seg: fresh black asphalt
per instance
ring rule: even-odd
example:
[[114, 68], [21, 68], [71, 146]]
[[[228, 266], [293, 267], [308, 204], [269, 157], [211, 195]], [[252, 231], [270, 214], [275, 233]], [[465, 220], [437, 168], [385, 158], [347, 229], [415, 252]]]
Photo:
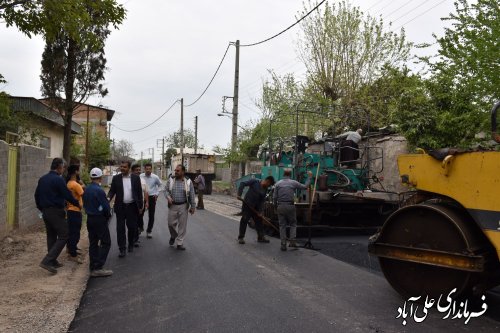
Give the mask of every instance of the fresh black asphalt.
[[404, 302], [390, 287], [382, 277], [317, 252], [303, 249], [284, 252], [279, 251], [279, 240], [273, 238], [270, 244], [257, 244], [254, 230], [248, 230], [246, 245], [238, 245], [236, 239], [238, 226], [236, 222], [208, 211], [198, 211], [189, 218], [187, 236], [185, 240], [186, 251], [179, 251], [168, 245], [169, 236], [166, 221], [166, 202], [162, 197], [158, 203], [153, 240], [141, 236], [141, 246], [122, 259], [118, 258], [114, 218], [110, 226], [113, 244], [106, 267], [115, 271], [111, 278], [91, 278], [69, 332], [291, 332], [385, 332], [498, 331], [500, 327], [497, 322], [485, 317], [472, 319], [467, 326], [458, 320], [441, 320], [436, 313], [419, 324], [409, 321], [407, 326], [402, 325], [402, 319], [396, 319], [398, 307], [402, 307]]

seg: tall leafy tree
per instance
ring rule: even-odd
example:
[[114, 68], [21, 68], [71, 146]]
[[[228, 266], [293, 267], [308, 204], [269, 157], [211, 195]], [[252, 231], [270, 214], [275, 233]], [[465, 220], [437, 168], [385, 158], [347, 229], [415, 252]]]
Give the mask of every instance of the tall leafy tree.
[[[0, 18], [4, 19], [8, 26], [15, 26], [29, 37], [33, 35], [43, 35], [47, 45], [42, 66], [42, 80], [47, 79], [42, 85], [42, 93], [56, 103], [58, 97], [63, 98], [63, 102], [55, 106], [61, 111], [65, 124], [65, 130], [63, 150], [63, 156], [69, 160], [71, 140], [71, 124], [73, 112], [75, 105], [75, 92], [81, 96], [104, 93], [101, 82], [104, 77], [100, 71], [95, 69], [105, 67], [105, 62], [103, 48], [111, 27], [117, 28], [125, 18], [125, 8], [114, 0], [29, 0], [24, 1], [6, 0], [0, 2]], [[82, 59], [87, 59], [86, 66], [79, 63]], [[91, 53], [96, 57], [88, 57]], [[47, 60], [51, 55], [53, 60]], [[89, 61], [92, 58], [98, 61]], [[80, 70], [87, 67], [86, 71]]]
[[483, 110], [488, 110], [500, 97], [500, 63], [499, 59], [500, 49], [499, 41], [500, 37], [500, 6], [497, 0], [479, 0], [475, 1], [465, 0], [455, 0], [455, 12], [442, 20], [451, 22], [451, 26], [445, 29], [445, 34], [441, 37], [434, 36], [439, 46], [437, 57], [421, 59], [429, 64], [432, 72], [441, 83], [463, 95], [467, 95], [471, 102]]
[[[181, 134], [180, 130], [170, 134], [166, 139], [166, 144], [167, 148], [179, 148], [181, 145]], [[190, 129], [185, 129], [184, 132], [184, 143], [185, 147], [190, 148], [194, 148], [196, 144], [195, 138], [194, 131]], [[197, 147], [201, 149], [203, 147]]]
[[[381, 18], [377, 19], [364, 14], [359, 7], [353, 6], [346, 1], [328, 4], [305, 19], [301, 24], [302, 30], [298, 44], [298, 51], [308, 71], [308, 83], [311, 93], [316, 94], [331, 101], [341, 101], [345, 106], [355, 102], [355, 94], [362, 86], [370, 83], [379, 77], [383, 66], [388, 65], [395, 67], [399, 66], [406, 61], [410, 51], [411, 44], [406, 41], [404, 29], [398, 34], [387, 30], [387, 26]], [[309, 10], [313, 6], [309, 0], [300, 16]]]

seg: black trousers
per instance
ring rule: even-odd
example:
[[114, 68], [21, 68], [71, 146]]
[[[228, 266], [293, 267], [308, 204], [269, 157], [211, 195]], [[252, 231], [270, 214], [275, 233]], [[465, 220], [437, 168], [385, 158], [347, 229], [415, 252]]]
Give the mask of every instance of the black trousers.
[[259, 238], [261, 238], [264, 236], [263, 225], [261, 219], [256, 216], [257, 215], [247, 207], [244, 204], [242, 211], [242, 216], [240, 220], [239, 234], [238, 238], [244, 238], [246, 231], [247, 225], [251, 218], [253, 218], [255, 223], [255, 227]]
[[48, 252], [42, 261], [43, 264], [50, 265], [54, 265], [57, 259], [67, 242], [68, 238], [68, 225], [66, 219], [66, 211], [62, 208], [47, 208], [42, 210], [44, 222], [46, 227], [47, 241], [47, 246]]
[[157, 196], [149, 196], [148, 201], [149, 208], [148, 209], [148, 221], [147, 232], [150, 233], [151, 233], [154, 225]]
[[[139, 211], [135, 202], [130, 204], [125, 204], [116, 211], [117, 223], [116, 229], [117, 233], [117, 239], [118, 245], [120, 250], [125, 250], [127, 247], [127, 238], [128, 240], [128, 246], [132, 247], [137, 236], [138, 229], [138, 225]], [[127, 236], [126, 233], [126, 228], [127, 230]]]
[[80, 239], [80, 235], [82, 223], [82, 213], [78, 211], [74, 211], [68, 210], [67, 213], [68, 230], [69, 230], [67, 245], [70, 255], [74, 257], [77, 256], [77, 245]]
[[89, 250], [90, 266], [90, 270], [97, 270], [102, 269], [106, 261], [111, 245], [111, 241], [110, 234], [108, 226], [108, 219], [103, 216], [88, 215], [87, 222], [87, 226], [89, 242]]

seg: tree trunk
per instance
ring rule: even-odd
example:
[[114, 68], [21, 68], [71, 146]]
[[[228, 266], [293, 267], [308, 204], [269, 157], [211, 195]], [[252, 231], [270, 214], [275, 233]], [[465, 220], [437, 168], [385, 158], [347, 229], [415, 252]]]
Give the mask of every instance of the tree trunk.
[[68, 164], [70, 161], [71, 137], [71, 129], [74, 104], [73, 101], [76, 64], [76, 42], [71, 38], [68, 39], [67, 62], [65, 90], [64, 115], [65, 125], [64, 132], [63, 153], [63, 157]]

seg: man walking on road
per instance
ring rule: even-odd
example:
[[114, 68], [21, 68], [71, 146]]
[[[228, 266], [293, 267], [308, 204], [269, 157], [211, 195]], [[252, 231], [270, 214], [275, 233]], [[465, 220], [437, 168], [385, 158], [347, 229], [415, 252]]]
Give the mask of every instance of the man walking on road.
[[160, 179], [156, 174], [152, 173], [152, 164], [147, 162], [144, 166], [145, 172], [140, 175], [145, 182], [147, 186], [148, 197], [147, 201], [148, 207], [148, 224], [146, 232], [147, 232], [147, 238], [152, 238], [152, 231], [154, 223], [155, 215], [156, 204], [158, 196], [162, 186], [162, 183]]
[[102, 170], [98, 168], [93, 168], [90, 173], [92, 183], [87, 187], [83, 196], [84, 206], [87, 216], [87, 226], [89, 242], [90, 274], [91, 277], [102, 277], [109, 276], [114, 273], [110, 270], [102, 269], [105, 263], [111, 246], [111, 240], [108, 225], [108, 221], [111, 216], [111, 212], [109, 203], [106, 198], [106, 195], [100, 184], [102, 177]]
[[281, 245], [281, 251], [287, 251], [286, 242], [286, 233], [287, 223], [290, 227], [290, 240], [289, 247], [296, 247], [296, 225], [297, 227], [296, 210], [294, 201], [296, 190], [303, 190], [308, 188], [311, 182], [312, 172], [308, 170], [308, 177], [304, 185], [299, 182], [291, 179], [291, 170], [287, 168], [284, 172], [284, 178], [276, 183], [274, 190], [273, 199], [274, 202], [277, 206], [277, 210], [279, 221]]
[[139, 247], [140, 239], [139, 241], [139, 236], [144, 230], [144, 224], [143, 217], [145, 213], [145, 212], [148, 208], [148, 195], [147, 186], [145, 180], [141, 177], [140, 176], [142, 171], [140, 165], [136, 164], [135, 164], [133, 165], [132, 166], [132, 173], [140, 177], [142, 191], [143, 191], [143, 209], [139, 211], [138, 220], [138, 228], [135, 239], [134, 244], [135, 247]]
[[169, 179], [166, 188], [165, 195], [167, 199], [169, 208], [168, 215], [168, 224], [171, 237], [169, 243], [172, 247], [177, 242], [177, 250], [185, 250], [183, 243], [186, 234], [188, 215], [188, 210], [191, 215], [195, 213], [195, 198], [194, 187], [191, 180], [184, 176], [185, 172], [185, 167], [182, 165], [177, 165], [174, 171], [175, 177]]
[[62, 175], [66, 166], [64, 160], [60, 158], [54, 158], [51, 164], [51, 171], [40, 178], [34, 195], [37, 208], [42, 212], [42, 216], [46, 227], [48, 252], [40, 264], [41, 267], [52, 273], [57, 273], [57, 268], [62, 266], [57, 259], [67, 242], [68, 238], [68, 225], [66, 219], [65, 200], [80, 208], [80, 203], [71, 194], [67, 187]]
[[[255, 179], [249, 179], [251, 180], [241, 182], [237, 194], [238, 199], [243, 201], [242, 218], [241, 216], [238, 239], [239, 244], [245, 244], [244, 239], [248, 222], [252, 217], [255, 222], [255, 226], [258, 236], [258, 242], [263, 243], [269, 243], [269, 239], [265, 238], [262, 222], [262, 215], [260, 214], [264, 201], [265, 201], [267, 189], [275, 183], [273, 176], [269, 176], [263, 180]], [[243, 190], [247, 185], [249, 189], [243, 200], [241, 197]]]
[[[130, 166], [132, 164], [128, 161], [123, 161], [120, 166], [121, 173], [113, 177], [110, 189], [108, 193], [108, 197], [110, 201], [116, 196], [115, 200], [114, 209], [116, 213], [116, 220], [117, 240], [120, 252], [119, 257], [122, 258], [126, 256], [127, 242], [128, 237], [128, 251], [133, 252], [134, 241], [136, 240], [137, 226], [139, 211], [143, 209], [143, 192], [141, 184], [140, 177], [131, 173]], [[128, 230], [128, 234], [126, 237], [126, 227]]]
[[205, 181], [204, 177], [201, 173], [201, 169], [198, 169], [197, 171], [196, 169], [197, 175], [194, 181], [195, 185], [197, 189], [198, 197], [198, 202], [196, 208], [200, 210], [204, 210], [203, 196], [205, 189]]

